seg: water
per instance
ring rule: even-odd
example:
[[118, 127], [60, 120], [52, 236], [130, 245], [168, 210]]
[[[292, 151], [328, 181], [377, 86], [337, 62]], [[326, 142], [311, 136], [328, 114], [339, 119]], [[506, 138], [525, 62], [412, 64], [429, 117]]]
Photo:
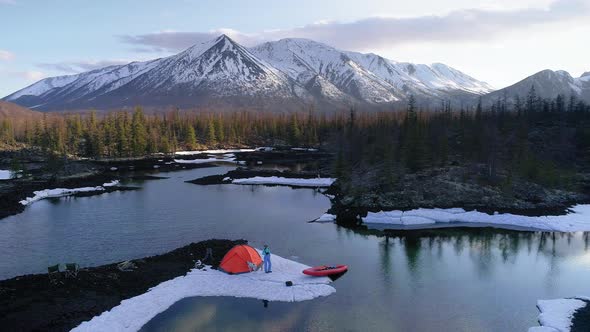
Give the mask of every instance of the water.
[[96, 265], [165, 252], [191, 242], [212, 238], [246, 238], [256, 247], [268, 241], [274, 253], [312, 265], [346, 263], [351, 270], [334, 284], [338, 292], [328, 297], [299, 303], [270, 303], [266, 309], [259, 300], [224, 298], [186, 298], [156, 317], [144, 327], [145, 331], [179, 331], [240, 329], [257, 331], [290, 328], [298, 330], [491, 331], [522, 331], [537, 324], [536, 299], [552, 298], [590, 294], [590, 239], [587, 233], [563, 234], [463, 229], [438, 230], [427, 234], [408, 232], [396, 237], [382, 237], [381, 233], [346, 229], [333, 224], [306, 223], [324, 212], [329, 206], [328, 199], [312, 190], [275, 187], [227, 186], [197, 186], [183, 181], [229, 170], [221, 167], [160, 174], [170, 179], [143, 182], [141, 191], [105, 194], [93, 197], [46, 200], [31, 205], [22, 214], [0, 220], [0, 279], [26, 273], [43, 272], [46, 267], [57, 262], [77, 262], [83, 265]]

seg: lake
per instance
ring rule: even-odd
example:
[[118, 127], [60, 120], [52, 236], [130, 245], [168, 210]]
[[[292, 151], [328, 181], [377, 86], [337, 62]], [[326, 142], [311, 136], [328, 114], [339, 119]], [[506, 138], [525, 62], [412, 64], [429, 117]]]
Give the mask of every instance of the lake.
[[170, 178], [132, 183], [143, 187], [139, 191], [118, 192], [91, 197], [50, 199], [32, 204], [21, 214], [0, 220], [0, 280], [27, 273], [43, 273], [50, 264], [76, 262], [85, 267], [162, 253], [190, 243], [211, 238], [248, 239], [256, 248], [267, 242], [274, 253], [309, 265], [330, 264], [348, 264], [351, 270], [333, 284], [338, 291], [329, 297], [298, 303], [269, 303], [267, 308], [260, 300], [225, 298], [186, 298], [154, 318], [144, 327], [145, 331], [179, 331], [240, 329], [253, 331], [284, 329], [308, 330], [437, 331], [522, 331], [537, 324], [536, 300], [590, 294], [590, 237], [586, 232], [574, 234], [506, 231], [489, 229], [446, 229], [429, 232], [407, 232], [385, 238], [380, 232], [348, 229], [332, 224], [307, 223], [329, 209], [329, 200], [316, 190], [273, 187], [228, 185], [200, 186], [183, 182], [203, 176], [224, 173], [234, 167], [217, 167], [158, 174]]

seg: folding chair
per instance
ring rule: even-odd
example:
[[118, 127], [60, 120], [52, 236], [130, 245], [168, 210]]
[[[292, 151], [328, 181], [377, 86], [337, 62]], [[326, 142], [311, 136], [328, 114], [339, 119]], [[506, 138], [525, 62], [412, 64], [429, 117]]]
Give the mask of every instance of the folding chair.
[[68, 278], [76, 278], [79, 270], [79, 265], [75, 263], [68, 263], [66, 264], [65, 277]]
[[60, 283], [62, 283], [61, 278], [60, 268], [59, 264], [55, 264], [57, 265], [49, 266], [48, 269], [48, 277], [51, 284], [56, 285]]

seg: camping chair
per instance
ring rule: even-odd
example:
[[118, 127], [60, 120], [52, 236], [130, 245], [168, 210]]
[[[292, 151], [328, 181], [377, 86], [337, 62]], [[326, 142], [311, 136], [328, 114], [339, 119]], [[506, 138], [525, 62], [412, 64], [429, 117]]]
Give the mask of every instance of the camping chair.
[[79, 270], [79, 265], [75, 263], [68, 263], [66, 264], [65, 277], [68, 278], [76, 278]]
[[51, 284], [56, 285], [60, 283], [62, 284], [59, 264], [55, 264], [57, 265], [49, 266], [48, 269], [48, 277]]
[[117, 265], [118, 270], [119, 270], [122, 272], [130, 272], [134, 271], [137, 267], [137, 265], [130, 260], [126, 261], [124, 261], [118, 264]]

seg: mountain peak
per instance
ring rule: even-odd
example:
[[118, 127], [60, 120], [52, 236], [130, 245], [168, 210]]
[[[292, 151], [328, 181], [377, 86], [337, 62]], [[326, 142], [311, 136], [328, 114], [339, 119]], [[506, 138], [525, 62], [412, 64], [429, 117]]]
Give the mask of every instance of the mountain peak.
[[220, 35], [215, 39], [215, 42], [226, 41], [228, 41], [232, 43], [237, 43], [232, 39], [225, 33]]
[[178, 54], [183, 56], [186, 55], [190, 55], [191, 58], [195, 58], [198, 57], [208, 50], [212, 48], [218, 44], [220, 48], [229, 43], [229, 44], [233, 45], [237, 45], [238, 44], [225, 34], [221, 34], [221, 35], [213, 39], [199, 43], [195, 44], [184, 51]]
[[590, 77], [590, 71], [586, 71], [588, 72], [584, 72], [580, 77]]
[[569, 73], [569, 72], [562, 70], [556, 70], [547, 69], [540, 71], [528, 77], [528, 79], [533, 79], [554, 80], [556, 79], [561, 80], [571, 80], [573, 79]]

